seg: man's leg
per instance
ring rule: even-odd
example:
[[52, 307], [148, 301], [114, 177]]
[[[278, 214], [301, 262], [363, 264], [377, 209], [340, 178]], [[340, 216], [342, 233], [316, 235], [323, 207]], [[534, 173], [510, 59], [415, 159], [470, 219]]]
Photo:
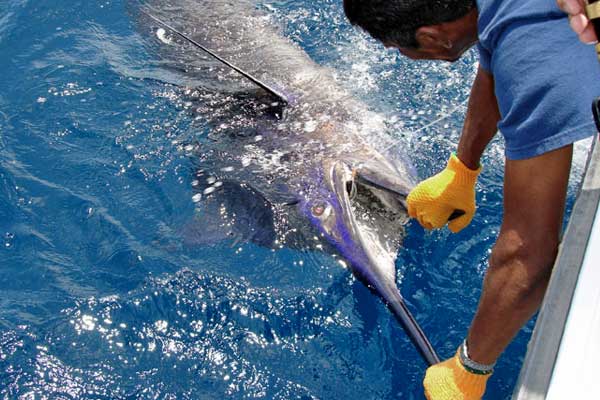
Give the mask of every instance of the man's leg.
[[470, 328], [467, 340], [470, 358], [480, 363], [491, 364], [496, 360], [518, 331], [539, 308], [548, 282], [557, 252], [562, 225], [567, 187], [572, 156], [572, 145], [526, 160], [506, 161], [504, 191], [504, 215], [500, 234], [491, 254], [478, 309]]

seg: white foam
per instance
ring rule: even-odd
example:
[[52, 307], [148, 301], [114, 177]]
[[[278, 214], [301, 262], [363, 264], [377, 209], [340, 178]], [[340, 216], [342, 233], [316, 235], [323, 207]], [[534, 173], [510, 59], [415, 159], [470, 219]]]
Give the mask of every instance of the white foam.
[[158, 28], [156, 32], [156, 35], [159, 40], [164, 43], [168, 45], [169, 45], [172, 43], [170, 39], [166, 36], [166, 31], [162, 28]]
[[304, 131], [308, 133], [311, 133], [315, 131], [318, 124], [317, 121], [312, 120], [310, 121], [305, 122], [304, 127]]

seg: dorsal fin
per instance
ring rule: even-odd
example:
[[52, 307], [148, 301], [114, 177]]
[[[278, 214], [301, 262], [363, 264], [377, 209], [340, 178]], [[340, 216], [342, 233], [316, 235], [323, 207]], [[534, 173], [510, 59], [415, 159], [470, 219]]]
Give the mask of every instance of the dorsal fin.
[[263, 82], [224, 59], [212, 51], [191, 38], [160, 19], [142, 10], [139, 11], [141, 12], [168, 29], [196, 47], [200, 49], [223, 64], [237, 72], [276, 98], [275, 99], [282, 104], [279, 106], [284, 107], [289, 103], [286, 97], [282, 94], [267, 84]]

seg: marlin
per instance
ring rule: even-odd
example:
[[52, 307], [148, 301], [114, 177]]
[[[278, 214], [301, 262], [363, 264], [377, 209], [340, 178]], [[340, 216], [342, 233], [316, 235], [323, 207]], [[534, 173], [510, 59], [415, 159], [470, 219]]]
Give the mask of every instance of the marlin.
[[183, 72], [189, 104], [212, 127], [197, 153], [199, 166], [193, 185], [200, 220], [206, 223], [192, 235], [197, 243], [218, 236], [247, 240], [266, 245], [324, 249], [337, 255], [367, 287], [380, 296], [399, 321], [420, 354], [429, 365], [439, 362], [439, 357], [407, 307], [397, 287], [395, 263], [407, 217], [405, 198], [415, 183], [415, 174], [406, 157], [381, 153], [366, 140], [385, 130], [384, 119], [351, 95], [338, 84], [331, 70], [318, 65], [297, 45], [280, 33], [271, 19], [250, 0], [172, 0], [168, 2], [150, 0], [141, 7], [140, 15], [154, 30], [165, 67]]

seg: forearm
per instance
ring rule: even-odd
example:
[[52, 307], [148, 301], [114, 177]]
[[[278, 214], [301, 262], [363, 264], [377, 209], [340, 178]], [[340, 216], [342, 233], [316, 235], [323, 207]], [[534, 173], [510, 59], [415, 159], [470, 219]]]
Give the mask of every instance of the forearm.
[[498, 239], [491, 253], [479, 305], [468, 335], [469, 355], [480, 363], [489, 364], [495, 361], [521, 327], [539, 307], [551, 274], [552, 268], [558, 249], [572, 156], [572, 146], [566, 146], [539, 156], [523, 160], [506, 160], [504, 186], [504, 216]]
[[514, 263], [501, 269], [491, 269], [486, 276], [478, 309], [470, 328], [468, 336], [469, 354], [472, 359], [485, 364], [494, 363], [519, 330], [532, 316], [540, 306], [549, 278], [549, 274], [544, 276], [528, 285], [524, 284], [527, 280], [527, 267]]
[[492, 139], [497, 131], [497, 124], [500, 118], [497, 102], [494, 92], [494, 83], [493, 76], [480, 67], [472, 87], [463, 129], [457, 151], [457, 157], [468, 167], [473, 170], [478, 168], [480, 158], [487, 145]]

